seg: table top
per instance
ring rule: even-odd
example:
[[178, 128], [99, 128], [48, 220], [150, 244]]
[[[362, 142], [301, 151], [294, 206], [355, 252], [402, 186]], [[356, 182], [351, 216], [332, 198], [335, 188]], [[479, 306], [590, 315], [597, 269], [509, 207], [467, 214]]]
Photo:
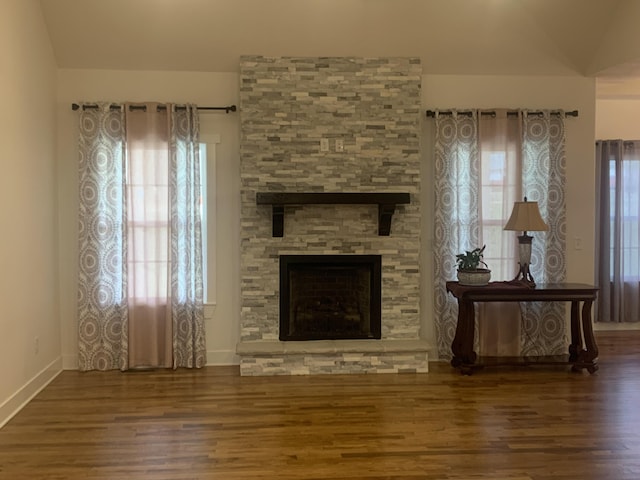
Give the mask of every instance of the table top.
[[480, 301], [550, 301], [595, 300], [599, 288], [592, 285], [579, 283], [554, 283], [540, 284], [532, 287], [522, 282], [491, 282], [484, 286], [469, 286], [461, 285], [455, 281], [450, 281], [446, 283], [446, 290], [459, 300]]

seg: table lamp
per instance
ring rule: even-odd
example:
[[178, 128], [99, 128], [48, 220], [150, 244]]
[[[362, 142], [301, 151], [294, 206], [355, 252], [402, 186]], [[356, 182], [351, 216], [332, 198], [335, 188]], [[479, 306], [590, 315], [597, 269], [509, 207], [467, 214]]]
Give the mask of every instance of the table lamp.
[[526, 196], [523, 202], [515, 202], [513, 210], [509, 219], [503, 230], [518, 231], [523, 231], [523, 235], [518, 236], [519, 244], [519, 261], [520, 269], [513, 281], [527, 283], [530, 287], [535, 287], [535, 282], [532, 276], [529, 268], [531, 259], [532, 245], [532, 236], [527, 235], [527, 231], [547, 231], [549, 228], [542, 218], [538, 206], [538, 202], [528, 202]]

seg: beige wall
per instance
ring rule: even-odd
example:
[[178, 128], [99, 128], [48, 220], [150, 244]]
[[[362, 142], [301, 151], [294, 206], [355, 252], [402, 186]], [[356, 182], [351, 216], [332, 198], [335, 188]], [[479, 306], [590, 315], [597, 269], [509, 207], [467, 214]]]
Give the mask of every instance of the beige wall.
[[631, 99], [598, 99], [596, 103], [597, 107], [596, 126], [596, 139], [604, 140], [610, 139], [636, 140], [640, 139], [640, 99], [633, 98]]
[[0, 241], [0, 297], [2, 308], [0, 315], [0, 426], [24, 403], [60, 371], [60, 329], [58, 309], [56, 234], [55, 119], [54, 115], [56, 68], [52, 52], [37, 0], [3, 0], [0, 4], [0, 126], [2, 133], [0, 149], [0, 219], [1, 230]]

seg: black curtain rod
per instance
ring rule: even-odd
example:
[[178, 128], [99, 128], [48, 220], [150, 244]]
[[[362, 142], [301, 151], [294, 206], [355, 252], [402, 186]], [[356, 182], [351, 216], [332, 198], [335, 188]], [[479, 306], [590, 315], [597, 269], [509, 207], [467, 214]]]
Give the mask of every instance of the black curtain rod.
[[[578, 110], [564, 112], [565, 116], [578, 117]], [[483, 115], [494, 115], [497, 113], [494, 111], [488, 110], [486, 111], [481, 111], [480, 114]], [[427, 117], [435, 117], [436, 111], [431, 110], [427, 110], [426, 113]], [[472, 112], [467, 110], [468, 111], [459, 111], [458, 114], [471, 116]], [[541, 115], [544, 113], [541, 111], [529, 111], [528, 114], [537, 115]], [[450, 111], [440, 111], [439, 114], [446, 115], [450, 115], [454, 112]], [[514, 115], [518, 115], [518, 111], [507, 111], [508, 116]], [[559, 115], [562, 112], [558, 111], [552, 111], [551, 114]]]
[[[236, 105], [229, 105], [231, 106], [219, 107], [197, 107], [199, 111], [202, 110], [224, 110], [226, 113], [235, 112], [237, 109]], [[86, 104], [80, 105], [72, 102], [72, 110], [76, 111], [81, 108], [84, 110], [87, 109], [94, 109], [98, 108], [98, 104]], [[131, 105], [130, 108], [132, 110], [146, 110], [146, 105]], [[121, 109], [121, 105], [112, 104], [109, 109], [116, 110]], [[164, 110], [167, 108], [166, 105], [158, 105], [158, 110]], [[177, 106], [176, 109], [182, 109], [187, 108], [184, 106]]]

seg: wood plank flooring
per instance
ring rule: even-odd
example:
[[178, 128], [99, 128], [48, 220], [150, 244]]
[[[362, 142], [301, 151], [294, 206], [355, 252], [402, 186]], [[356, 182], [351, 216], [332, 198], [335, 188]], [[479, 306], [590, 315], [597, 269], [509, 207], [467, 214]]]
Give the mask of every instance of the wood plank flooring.
[[151, 371], [134, 373], [65, 371], [0, 431], [0, 479], [139, 479], [162, 480], [213, 479], [357, 479], [361, 480], [476, 479], [508, 480], [640, 479], [640, 332], [596, 333], [600, 349], [600, 370], [594, 375], [570, 372], [568, 367], [543, 366], [485, 369], [465, 377], [445, 363], [432, 363], [429, 374], [311, 376], [307, 377], [239, 377], [236, 368], [206, 368], [196, 371]]

